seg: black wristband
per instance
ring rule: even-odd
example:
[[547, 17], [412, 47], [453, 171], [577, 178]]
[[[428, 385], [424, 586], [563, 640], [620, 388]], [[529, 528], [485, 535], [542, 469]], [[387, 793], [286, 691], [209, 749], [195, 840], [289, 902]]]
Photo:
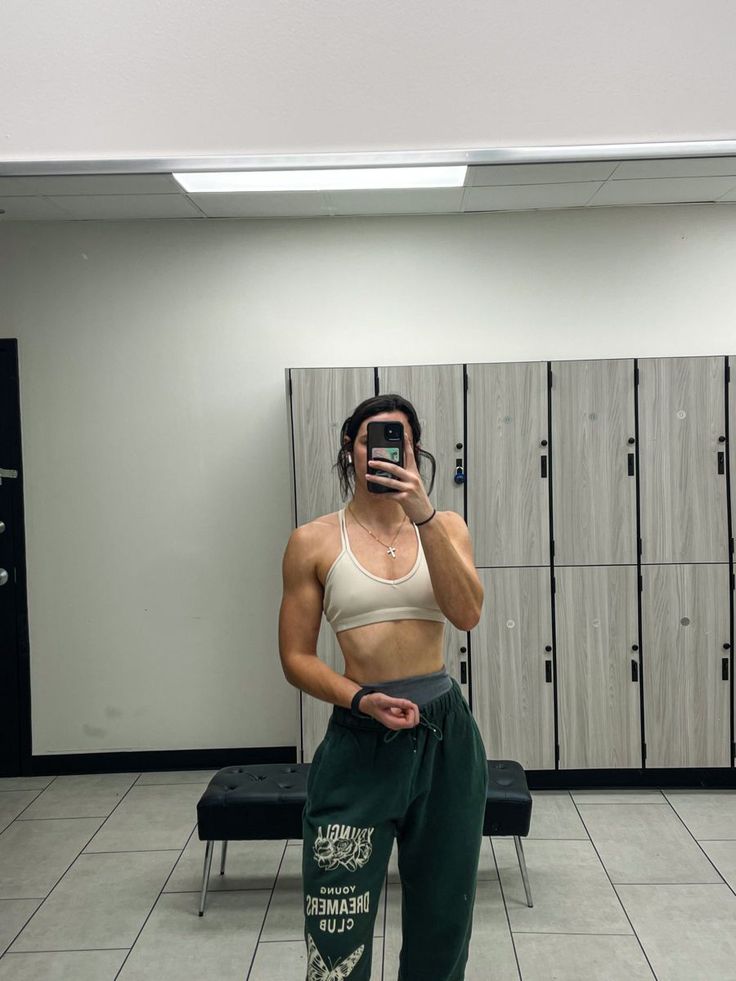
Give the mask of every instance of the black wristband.
[[419, 526], [427, 523], [434, 517], [436, 513], [437, 513], [435, 508], [430, 516], [430, 517], [421, 522], [415, 522], [415, 526]]
[[358, 704], [361, 698], [365, 695], [376, 691], [378, 690], [366, 687], [362, 687], [354, 694], [351, 704], [351, 713], [358, 718], [370, 718], [370, 717], [359, 711]]

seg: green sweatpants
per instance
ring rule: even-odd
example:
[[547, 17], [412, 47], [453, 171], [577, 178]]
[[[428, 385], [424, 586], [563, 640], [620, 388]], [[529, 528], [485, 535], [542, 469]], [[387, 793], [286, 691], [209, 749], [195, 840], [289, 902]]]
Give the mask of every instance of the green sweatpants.
[[370, 981], [374, 925], [394, 838], [397, 842], [399, 872], [402, 885], [402, 937], [398, 981], [463, 981], [468, 955], [487, 790], [487, 758], [481, 734], [455, 679], [450, 690], [420, 707], [419, 726], [392, 731], [373, 718], [355, 718], [346, 707], [334, 706], [324, 739], [317, 748], [309, 771], [303, 819], [303, 883], [305, 906], [304, 934], [308, 956], [307, 981]]

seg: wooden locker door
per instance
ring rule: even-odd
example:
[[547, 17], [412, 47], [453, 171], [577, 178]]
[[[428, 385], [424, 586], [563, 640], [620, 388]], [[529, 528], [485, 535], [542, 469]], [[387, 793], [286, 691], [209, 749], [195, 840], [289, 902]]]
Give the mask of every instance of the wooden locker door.
[[375, 394], [374, 373], [373, 368], [307, 368], [290, 370], [291, 382], [291, 412], [293, 439], [293, 458], [297, 515], [297, 526], [308, 522], [321, 515], [335, 511], [344, 505], [340, 492], [337, 470], [333, 469], [340, 447], [340, 433], [343, 422], [359, 403]]
[[634, 365], [633, 360], [553, 361], [551, 394], [552, 420], [553, 537], [555, 566], [637, 564]]
[[468, 524], [473, 537], [476, 567], [549, 565], [549, 501], [548, 478], [542, 475], [542, 467], [548, 464], [548, 435], [547, 362], [468, 364], [467, 421]]
[[722, 678], [722, 662], [730, 652], [722, 647], [729, 640], [729, 567], [727, 563], [679, 564], [642, 567], [642, 648], [646, 767], [730, 766], [730, 682]]
[[[639, 654], [631, 648], [638, 645], [638, 574], [635, 566], [598, 566], [555, 568], [556, 646], [560, 769], [641, 767], [641, 720], [638, 675]], [[632, 672], [632, 662], [636, 663], [636, 672]]]
[[719, 474], [719, 453], [725, 450], [718, 437], [725, 435], [725, 359], [721, 357], [640, 359], [639, 406], [642, 564], [708, 562], [728, 562], [727, 504], [725, 471]]
[[[341, 496], [337, 471], [333, 469], [340, 447], [340, 433], [343, 422], [359, 403], [375, 394], [373, 368], [308, 368], [291, 370], [291, 409], [292, 441], [297, 525], [304, 524], [321, 515], [336, 511], [345, 504]], [[324, 736], [333, 707], [330, 703], [301, 692], [301, 762], [311, 762], [314, 752]], [[336, 672], [344, 674], [344, 659], [333, 631], [323, 616], [317, 644], [317, 656]]]
[[554, 696], [552, 678], [550, 568], [527, 568], [478, 569], [486, 594], [481, 620], [471, 633], [473, 713], [482, 735], [490, 759], [515, 759], [526, 769], [555, 769], [554, 725]]
[[[430, 496], [433, 506], [440, 510], [453, 510], [465, 518], [464, 486], [453, 481], [459, 460], [464, 471], [465, 451], [464, 444], [464, 393], [463, 364], [450, 365], [386, 366], [378, 369], [380, 394], [397, 393], [408, 399], [416, 409], [422, 431], [421, 446], [434, 456], [437, 464], [434, 487]], [[470, 696], [466, 673], [463, 685], [461, 666], [467, 659], [467, 632], [458, 630], [447, 620], [444, 635], [444, 660], [448, 671], [460, 684], [466, 699]], [[431, 477], [431, 469], [427, 461], [423, 461], [420, 472], [428, 490]]]

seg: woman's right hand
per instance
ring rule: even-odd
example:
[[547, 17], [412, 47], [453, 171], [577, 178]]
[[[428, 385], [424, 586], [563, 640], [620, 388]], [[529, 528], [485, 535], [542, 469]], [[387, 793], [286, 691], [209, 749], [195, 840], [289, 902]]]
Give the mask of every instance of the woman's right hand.
[[358, 704], [359, 711], [374, 718], [388, 728], [394, 730], [414, 727], [419, 724], [419, 709], [417, 705], [409, 700], [392, 697], [380, 692], [373, 692], [362, 697]]

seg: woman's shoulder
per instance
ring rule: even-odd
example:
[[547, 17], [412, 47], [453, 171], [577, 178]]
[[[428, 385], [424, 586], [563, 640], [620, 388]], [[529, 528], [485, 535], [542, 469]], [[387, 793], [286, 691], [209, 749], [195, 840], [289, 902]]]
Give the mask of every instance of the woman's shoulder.
[[334, 534], [339, 534], [339, 513], [335, 511], [315, 518], [298, 526], [294, 530], [293, 535], [299, 538], [302, 542], [310, 544], [317, 548]]

